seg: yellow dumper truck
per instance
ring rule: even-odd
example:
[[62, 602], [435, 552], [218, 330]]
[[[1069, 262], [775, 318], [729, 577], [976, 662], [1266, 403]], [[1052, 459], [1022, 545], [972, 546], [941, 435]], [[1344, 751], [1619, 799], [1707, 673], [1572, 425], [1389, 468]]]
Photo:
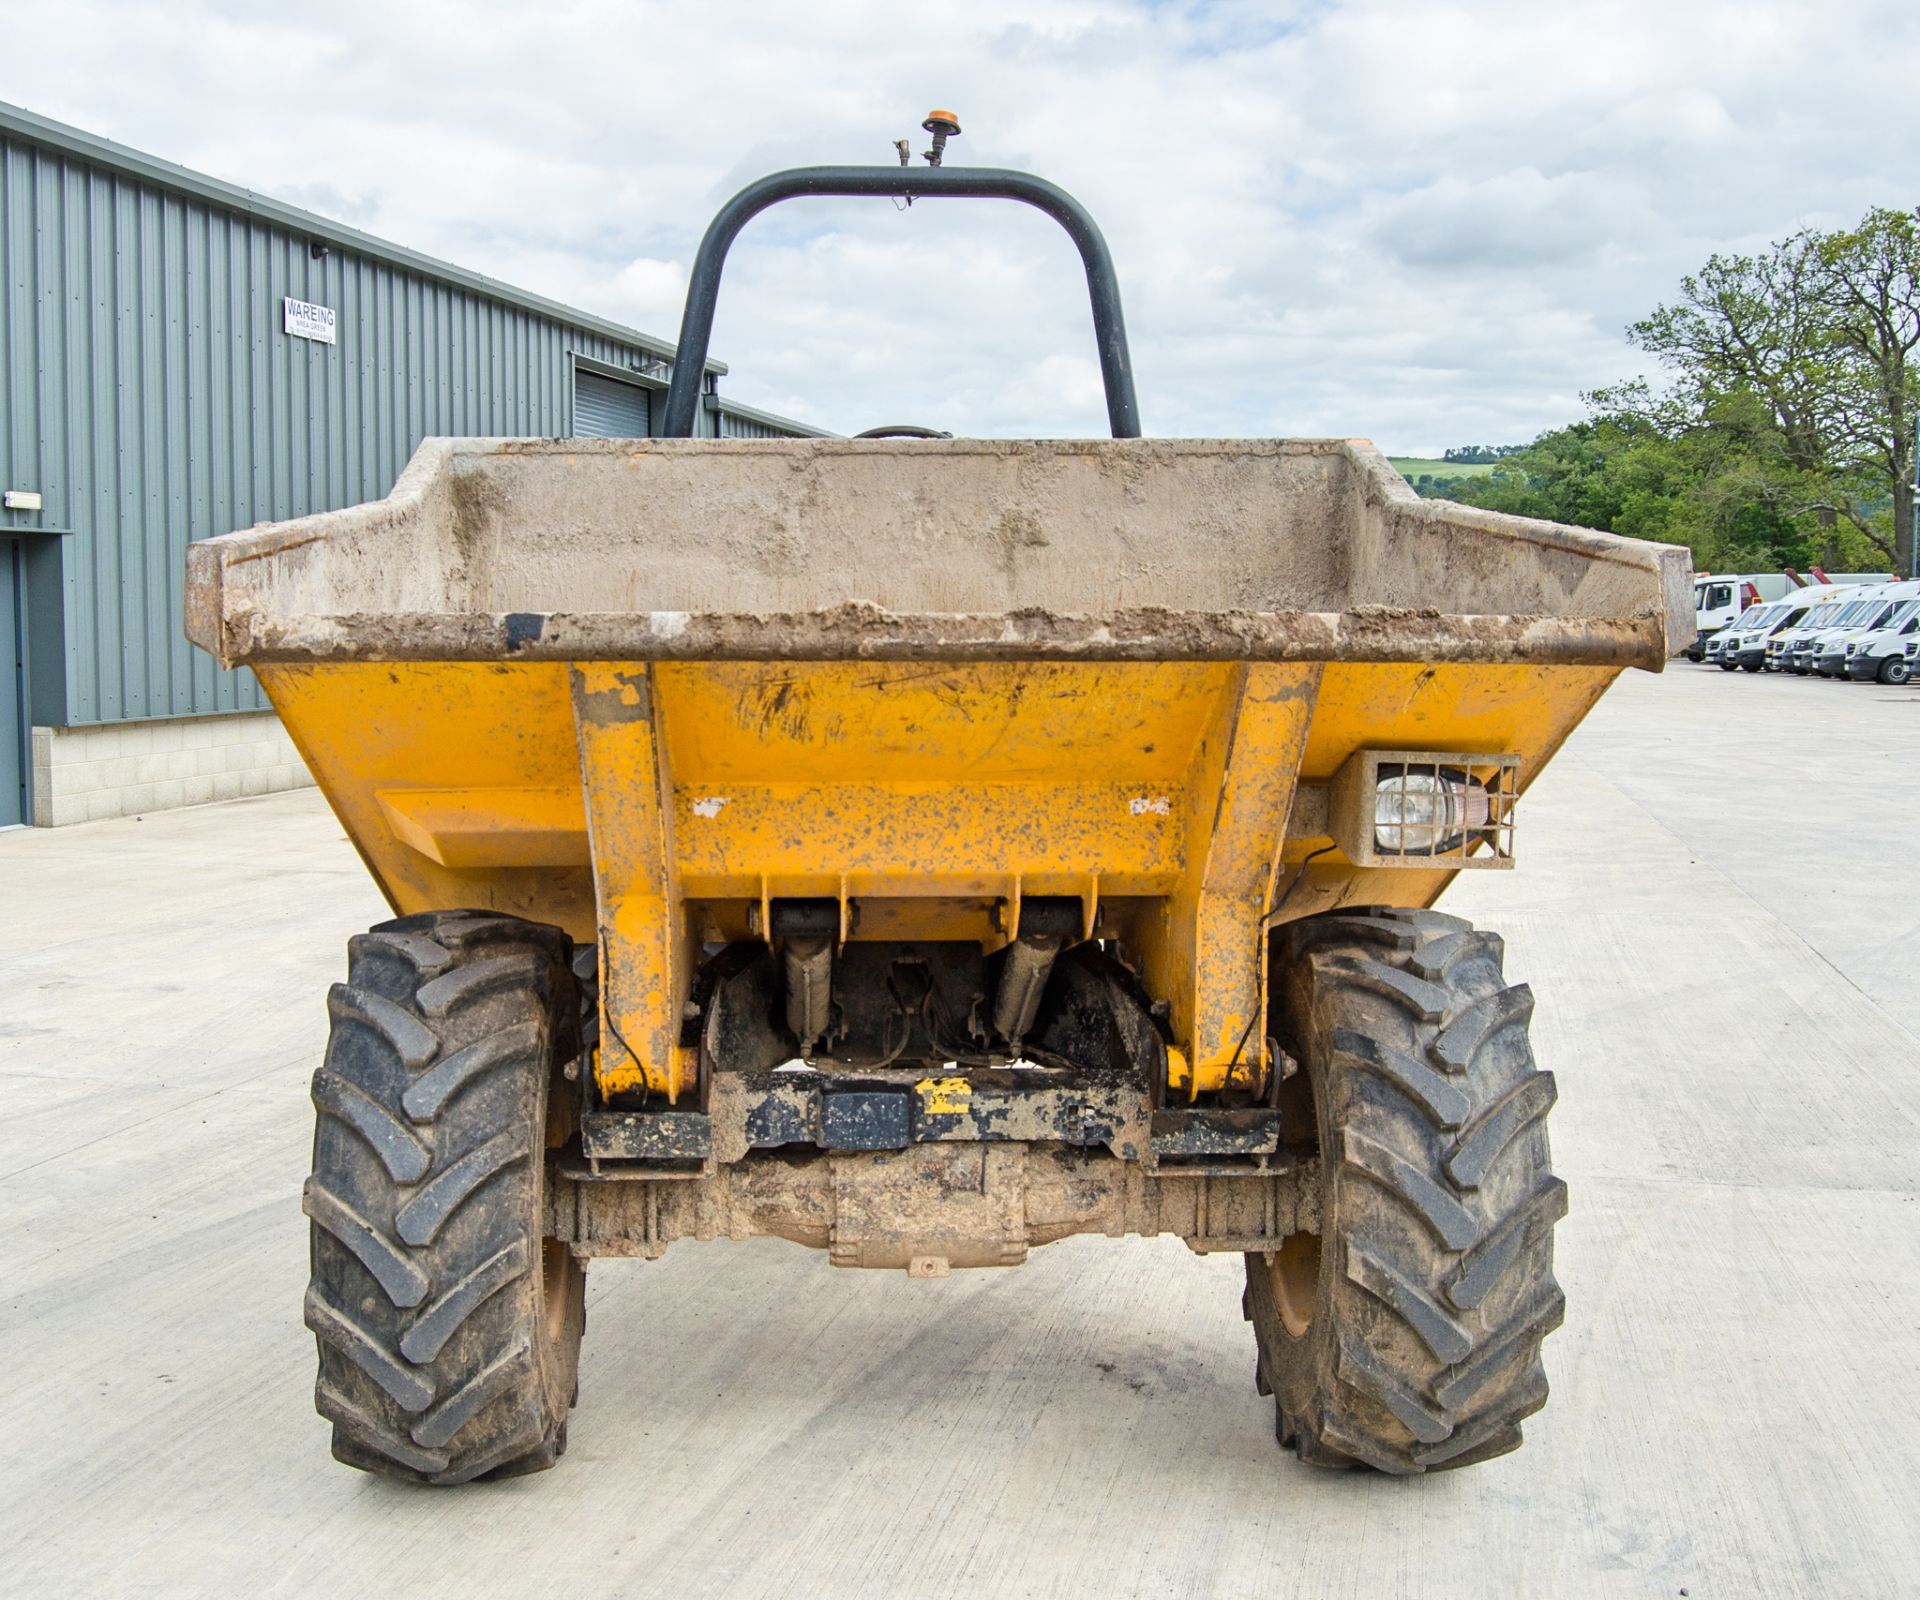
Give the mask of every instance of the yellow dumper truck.
[[[1529, 991], [1505, 979], [1500, 938], [1430, 908], [1457, 872], [1512, 868], [1531, 781], [1621, 669], [1657, 669], [1692, 637], [1685, 551], [1419, 499], [1364, 440], [1142, 440], [1115, 283], [1098, 230], [1068, 195], [1028, 174], [931, 168], [811, 168], [763, 179], [717, 217], [695, 267], [664, 438], [625, 441], [428, 439], [384, 501], [214, 538], [190, 549], [188, 632], [223, 663], [251, 665], [396, 915], [352, 940], [315, 1101], [308, 1323], [319, 1341], [318, 1405], [347, 1464], [438, 1484], [549, 1467], [565, 1445], [592, 1256], [657, 1256], [676, 1240], [777, 1236], [827, 1250], [832, 1263], [928, 1275], [1021, 1262], [1033, 1246], [1079, 1234], [1174, 1234], [1196, 1251], [1242, 1253], [1260, 1386], [1302, 1460], [1403, 1474], [1467, 1464], [1510, 1450], [1546, 1393], [1540, 1342], [1562, 1317], [1550, 1236], [1566, 1205], [1543, 1125], [1556, 1091], [1528, 1048]], [[699, 379], [726, 245], [765, 204], [812, 193], [1013, 197], [1061, 219], [1087, 262], [1113, 440], [694, 439]]]

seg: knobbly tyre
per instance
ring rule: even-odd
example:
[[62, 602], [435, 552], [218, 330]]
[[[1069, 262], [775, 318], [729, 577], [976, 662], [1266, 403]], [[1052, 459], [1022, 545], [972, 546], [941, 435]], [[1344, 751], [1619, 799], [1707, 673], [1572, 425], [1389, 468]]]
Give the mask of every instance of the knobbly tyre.
[[[1430, 908], [1457, 872], [1509, 868], [1530, 783], [1620, 670], [1657, 670], [1692, 634], [1686, 551], [1418, 498], [1365, 440], [1142, 440], [1115, 276], [1098, 228], [1064, 191], [1025, 173], [936, 167], [799, 169], [751, 185], [717, 217], [695, 262], [663, 438], [625, 441], [426, 440], [385, 501], [214, 538], [189, 551], [188, 633], [224, 663], [251, 665], [396, 915], [353, 940], [313, 1092], [312, 1277], [304, 1314], [319, 1343], [318, 1405], [344, 1463], [442, 1484], [549, 1467], [565, 1447], [592, 1256], [657, 1256], [676, 1240], [774, 1235], [827, 1250], [832, 1263], [926, 1274], [1020, 1263], [1033, 1246], [1079, 1233], [1176, 1235], [1198, 1252], [1242, 1252], [1259, 1388], [1275, 1397], [1279, 1438], [1309, 1463], [1411, 1474], [1502, 1454], [1546, 1395], [1540, 1343], [1562, 1318], [1551, 1233], [1566, 1204], [1543, 1122], [1556, 1090], [1529, 1050], [1530, 992], [1505, 976], [1500, 938]], [[1112, 441], [692, 438], [720, 266], [739, 227], [769, 203], [810, 194], [1015, 198], [1062, 221], [1087, 266]]]

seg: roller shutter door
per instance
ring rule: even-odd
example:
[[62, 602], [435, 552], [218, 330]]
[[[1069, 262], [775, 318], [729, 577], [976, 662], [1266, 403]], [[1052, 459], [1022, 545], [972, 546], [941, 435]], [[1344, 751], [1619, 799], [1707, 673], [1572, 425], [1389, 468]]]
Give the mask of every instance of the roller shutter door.
[[603, 438], [645, 438], [651, 434], [651, 392], [645, 388], [577, 370], [575, 374], [575, 391], [572, 435], [576, 437]]

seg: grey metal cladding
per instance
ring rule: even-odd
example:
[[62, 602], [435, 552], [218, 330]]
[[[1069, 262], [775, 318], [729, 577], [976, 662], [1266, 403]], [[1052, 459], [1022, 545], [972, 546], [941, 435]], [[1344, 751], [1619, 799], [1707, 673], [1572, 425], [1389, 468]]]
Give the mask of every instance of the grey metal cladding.
[[[575, 355], [623, 368], [660, 360], [657, 340], [611, 338], [600, 319], [549, 316], [546, 303], [446, 268], [339, 226], [126, 151], [124, 169], [100, 155], [119, 148], [0, 107], [0, 480], [44, 493], [43, 511], [0, 516], [5, 531], [64, 530], [24, 541], [35, 637], [34, 720], [84, 724], [266, 707], [252, 674], [222, 672], [183, 638], [181, 612], [185, 546], [194, 539], [384, 496], [421, 439], [431, 435], [557, 436], [571, 428]], [[283, 331], [284, 296], [334, 309], [337, 344], [314, 342]], [[727, 433], [812, 432], [750, 411], [721, 423]], [[56, 654], [43, 635], [55, 625], [64, 637]]]

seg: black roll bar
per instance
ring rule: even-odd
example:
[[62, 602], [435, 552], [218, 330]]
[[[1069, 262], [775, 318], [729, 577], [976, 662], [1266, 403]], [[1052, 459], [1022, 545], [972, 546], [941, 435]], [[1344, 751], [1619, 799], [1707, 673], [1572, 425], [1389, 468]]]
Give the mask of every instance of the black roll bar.
[[722, 207], [706, 231], [694, 261], [666, 406], [664, 436], [692, 438], [720, 281], [728, 251], [743, 226], [759, 212], [781, 201], [808, 196], [979, 197], [1013, 199], [1036, 207], [1061, 223], [1079, 250], [1086, 272], [1112, 435], [1116, 438], [1140, 437], [1141, 429], [1117, 281], [1108, 247], [1090, 214], [1066, 191], [1036, 175], [1004, 169], [823, 166], [776, 172], [744, 188]]

